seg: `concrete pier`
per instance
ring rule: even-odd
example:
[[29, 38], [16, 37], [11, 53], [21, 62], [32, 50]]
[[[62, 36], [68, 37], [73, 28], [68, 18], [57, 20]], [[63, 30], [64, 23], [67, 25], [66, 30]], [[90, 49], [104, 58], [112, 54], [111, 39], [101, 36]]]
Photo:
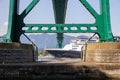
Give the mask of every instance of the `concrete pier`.
[[[120, 80], [120, 68], [119, 55], [120, 43], [105, 43], [89, 44], [84, 47], [84, 60], [80, 59], [74, 59], [68, 58], [64, 59], [60, 58], [49, 62], [35, 62], [34, 59], [33, 52], [33, 48], [31, 45], [27, 45], [16, 43], [2, 43], [4, 44], [0, 44], [1, 45], [3, 45], [1, 49], [0, 56], [2, 61], [0, 65], [0, 80], [6, 80], [4, 79], [15, 80], [28, 80], [26, 79], [33, 80]], [[2, 60], [2, 55], [5, 54], [8, 56], [8, 53], [12, 59], [12, 60], [8, 58], [3, 58]], [[26, 50], [28, 51], [24, 52], [20, 52], [18, 51], [18, 53], [14, 52], [14, 50], [21, 50], [21, 49]], [[16, 58], [20, 53], [25, 55], [19, 55], [20, 59], [18, 58]], [[9, 60], [7, 59], [11, 60], [10, 62], [5, 60]], [[4, 50], [8, 50], [6, 51], [2, 51], [2, 49]], [[99, 54], [98, 56], [98, 52], [99, 50]], [[18, 61], [13, 61], [16, 60]], [[7, 62], [2, 62], [5, 61]], [[109, 48], [108, 46], [109, 44]], [[14, 57], [13, 55], [14, 53]], [[27, 62], [26, 60], [27, 58]]]
[[85, 45], [83, 49], [84, 53], [85, 59], [86, 62], [90, 62], [105, 63], [120, 63], [120, 42], [105, 42], [103, 43], [98, 43]]
[[14, 43], [0, 43], [0, 63], [15, 63], [30, 62], [34, 62], [34, 57], [35, 57], [34, 53], [34, 49], [32, 45], [28, 44]]

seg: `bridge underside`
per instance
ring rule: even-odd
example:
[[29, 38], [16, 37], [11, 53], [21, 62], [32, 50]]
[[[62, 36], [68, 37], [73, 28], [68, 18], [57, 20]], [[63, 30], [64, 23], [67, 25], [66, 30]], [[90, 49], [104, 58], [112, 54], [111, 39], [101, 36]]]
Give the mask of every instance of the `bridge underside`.
[[[73, 80], [81, 80], [79, 79], [87, 80], [91, 80], [95, 79], [100, 80], [109, 80], [114, 78], [118, 80], [120, 79], [120, 43], [116, 42], [118, 43], [113, 42], [113, 39], [110, 25], [109, 6], [109, 0], [100, 0], [101, 6], [100, 10], [102, 10], [100, 14], [97, 13], [86, 0], [80, 0], [80, 1], [96, 20], [95, 23], [91, 24], [64, 24], [65, 20], [67, 1], [69, 0], [53, 0], [53, 5], [55, 17], [56, 24], [27, 24], [23, 22], [23, 21], [26, 16], [34, 7], [40, 0], [33, 0], [26, 8], [21, 14], [18, 14], [19, 0], [10, 0], [10, 11], [9, 18], [8, 31], [6, 37], [4, 37], [6, 43], [0, 43], [0, 79], [12, 79], [10, 80], [17, 79], [25, 79], [33, 80], [31, 79], [56, 80], [56, 79], [60, 80], [63, 79], [68, 80], [66, 79]], [[26, 45], [18, 43], [19, 41], [20, 35], [24, 33], [57, 33], [58, 45], [58, 47], [62, 48], [63, 34], [64, 33], [95, 33], [99, 35], [101, 43], [92, 44], [88, 44], [83, 47], [83, 59], [67, 59], [70, 61], [65, 61], [62, 59], [57, 59], [56, 61], [50, 62], [41, 62], [37, 61], [35, 62], [36, 55], [34, 53], [34, 49], [32, 45]], [[18, 42], [16, 43], [13, 42]]]
[[63, 36], [64, 33], [94, 33], [98, 34], [101, 42], [114, 42], [111, 30], [110, 20], [109, 5], [109, 0], [100, 0], [100, 14], [97, 13], [89, 3], [85, 0], [79, 0], [83, 5], [95, 19], [95, 23], [87, 24], [65, 24], [65, 19], [67, 7], [67, 4], [68, 0], [52, 0], [53, 4], [54, 13], [55, 19], [55, 23], [57, 24], [28, 24], [24, 23], [24, 19], [30, 12], [34, 7], [40, 0], [34, 0], [25, 8], [21, 14], [18, 14], [19, 10], [19, 0], [10, 0], [10, 4], [9, 21], [7, 35], [5, 38], [5, 42], [19, 42], [20, 35], [24, 33], [56, 33], [57, 35], [57, 39], [58, 47], [60, 48], [62, 47], [63, 39], [64, 39]]

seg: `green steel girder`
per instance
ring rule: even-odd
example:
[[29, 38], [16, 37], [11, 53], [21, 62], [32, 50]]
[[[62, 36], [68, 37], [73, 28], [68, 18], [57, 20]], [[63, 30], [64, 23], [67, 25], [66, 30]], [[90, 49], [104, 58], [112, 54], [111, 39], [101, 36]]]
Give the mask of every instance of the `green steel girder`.
[[86, 0], [79, 0], [84, 6], [91, 14], [94, 18], [97, 18], [99, 15], [98, 14], [92, 7]]
[[97, 13], [87, 1], [88, 0], [79, 0], [84, 6], [91, 14], [95, 19], [95, 23], [91, 24], [65, 24], [65, 20], [67, 5], [68, 0], [52, 0], [53, 2], [53, 7], [54, 11], [55, 19], [56, 24], [27, 24], [23, 22], [24, 19], [34, 7], [40, 0], [33, 0], [24, 11], [20, 14], [18, 14], [19, 9], [19, 0], [10, 0], [10, 5], [9, 20], [8, 29], [6, 38], [6, 42], [19, 42], [19, 38], [22, 33], [57, 33], [58, 45], [60, 47], [62, 47], [63, 37], [63, 33], [97, 33], [99, 35], [100, 39], [100, 41], [109, 42], [113, 41], [112, 31], [111, 30], [110, 17], [109, 0], [100, 0], [100, 14]]
[[24, 22], [23, 21], [25, 17], [32, 9], [39, 1], [40, 0], [33, 0], [29, 6], [19, 15], [19, 0], [10, 0], [9, 16], [8, 27], [8, 29], [6, 37], [6, 42], [19, 42], [20, 38], [20, 35], [24, 32], [22, 30], [22, 26], [24, 26]]
[[98, 29], [97, 24], [26, 24], [25, 27], [22, 28], [22, 30], [26, 33], [49, 33], [47, 32], [52, 33], [81, 33], [79, 32], [83, 33], [87, 33], [85, 32], [89, 33], [93, 32], [93, 33], [97, 32], [98, 34], [99, 30], [98, 32], [97, 27]]
[[34, 7], [40, 0], [33, 0], [22, 13], [21, 12], [20, 18], [24, 19], [30, 12]]
[[6, 42], [19, 42], [19, 36], [21, 35], [22, 29], [21, 30], [19, 24], [20, 26], [19, 22], [18, 18], [19, 20], [18, 11], [19, 5], [18, 7], [19, 3], [19, 0], [11, 0], [10, 3], [9, 17], [8, 28], [7, 34], [6, 37]]
[[[65, 22], [65, 18], [66, 14], [67, 4], [68, 0], [52, 0], [53, 4], [54, 13], [55, 19], [55, 23], [58, 24], [64, 24]], [[58, 42], [57, 47], [62, 48], [63, 39], [64, 37], [63, 38], [63, 33], [59, 32], [57, 32], [57, 44]], [[57, 28], [62, 28], [58, 26]]]
[[99, 24], [99, 29], [100, 27], [99, 31], [100, 39], [102, 41], [109, 42], [114, 41], [112, 32], [111, 28], [110, 17], [110, 12], [109, 5], [110, 7], [109, 3], [109, 0], [101, 0], [100, 4], [101, 6], [100, 10], [101, 8], [100, 12], [101, 10], [100, 20], [96, 22], [99, 22], [96, 24]]
[[93, 14], [93, 16], [96, 20], [95, 24], [97, 24], [98, 30], [98, 32], [96, 32], [99, 36], [100, 37], [100, 41], [109, 42], [113, 41], [113, 37], [111, 29], [110, 20], [110, 13], [109, 9], [110, 11], [109, 6], [109, 0], [100, 0], [100, 14], [98, 14], [86, 0], [80, 0], [80, 1], [84, 6], [91, 14], [92, 16]]
[[55, 19], [55, 23], [60, 24], [64, 24], [65, 22], [65, 18], [66, 14], [67, 4], [68, 0], [52, 0], [53, 4], [54, 13]]

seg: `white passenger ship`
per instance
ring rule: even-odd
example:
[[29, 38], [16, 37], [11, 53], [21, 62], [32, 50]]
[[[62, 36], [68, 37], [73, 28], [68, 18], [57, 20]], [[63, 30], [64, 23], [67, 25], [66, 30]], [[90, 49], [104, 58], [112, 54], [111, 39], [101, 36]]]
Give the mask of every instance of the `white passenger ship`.
[[47, 49], [45, 50], [54, 56], [57, 57], [75, 57], [76, 58], [81, 56], [81, 49], [84, 44], [89, 43], [87, 44], [95, 43], [99, 41], [98, 37], [95, 37], [89, 40], [89, 37], [87, 36], [83, 36], [85, 37], [78, 36], [80, 37], [77, 37], [71, 40], [69, 44], [65, 45], [62, 49], [56, 48]]

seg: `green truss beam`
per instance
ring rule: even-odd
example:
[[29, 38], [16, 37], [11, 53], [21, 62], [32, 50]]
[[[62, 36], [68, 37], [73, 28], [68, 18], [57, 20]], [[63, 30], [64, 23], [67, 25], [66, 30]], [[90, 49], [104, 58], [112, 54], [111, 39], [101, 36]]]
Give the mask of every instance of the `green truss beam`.
[[10, 0], [10, 4], [9, 17], [8, 29], [6, 38], [6, 42], [19, 42], [20, 35], [23, 33], [57, 33], [58, 47], [62, 48], [63, 38], [63, 33], [97, 33], [99, 35], [101, 43], [102, 42], [110, 42], [114, 41], [113, 38], [111, 29], [110, 18], [109, 0], [100, 0], [100, 14], [97, 13], [87, 1], [88, 0], [79, 0], [83, 5], [90, 13], [95, 19], [95, 23], [91, 24], [65, 24], [65, 20], [67, 5], [68, 0], [52, 0], [53, 4], [54, 13], [55, 17], [55, 20], [56, 24], [27, 24], [23, 22], [24, 19], [30, 12], [34, 7], [40, 0], [33, 0], [20, 15], [18, 14], [19, 10], [19, 0]]
[[27, 5], [29, 6], [19, 15], [19, 0], [10, 0], [9, 14], [8, 29], [6, 37], [6, 40], [4, 41], [9, 42], [19, 42], [20, 38], [19, 40], [21, 34], [23, 33], [22, 29], [22, 25], [23, 27], [25, 25], [23, 21], [25, 17], [34, 7], [39, 1], [40, 0], [34, 0], [29, 4], [31, 5]]
[[93, 27], [98, 24], [26, 24], [25, 27], [22, 28], [22, 30], [26, 33], [49, 33], [47, 32], [52, 33], [81, 33], [79, 32], [84, 33], [88, 32], [87, 33], [95, 32], [93, 33], [98, 32], [97, 27]]
[[111, 32], [110, 18], [109, 0], [100, 0], [100, 14], [98, 14], [86, 0], [79, 0], [84, 6], [93, 16], [96, 20], [95, 24], [98, 24], [96, 26], [98, 29], [98, 31], [96, 32], [99, 36], [100, 37], [100, 41], [108, 42], [115, 41], [113, 39], [112, 30]]
[[86, 0], [80, 0], [80, 1], [84, 6], [92, 15], [94, 18], [97, 18], [98, 14], [92, 7]]
[[40, 0], [33, 0], [27, 7], [21, 14], [20, 16], [23, 18], [25, 18], [35, 6]]

